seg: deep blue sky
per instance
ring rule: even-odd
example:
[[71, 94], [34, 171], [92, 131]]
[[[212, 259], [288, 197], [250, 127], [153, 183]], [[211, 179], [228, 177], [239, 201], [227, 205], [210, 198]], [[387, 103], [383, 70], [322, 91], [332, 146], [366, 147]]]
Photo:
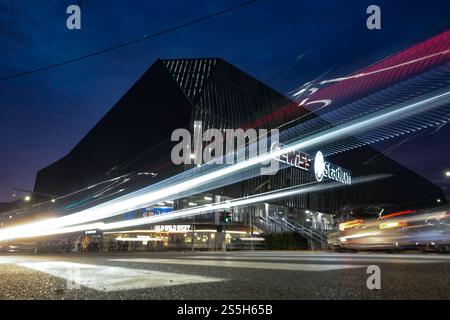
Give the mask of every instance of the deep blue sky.
[[[157, 58], [218, 56], [222, 57], [273, 87], [285, 93], [331, 69], [332, 73], [339, 74], [352, 71], [449, 27], [450, 0], [409, 1], [322, 0], [308, 1], [260, 0], [255, 3], [237, 11], [145, 42], [73, 64], [15, 79], [0, 82], [0, 201], [11, 201], [11, 187], [33, 189], [35, 172], [65, 155], [132, 85]], [[149, 1], [111, 0], [0, 0], [0, 77], [43, 66], [112, 46], [210, 13], [240, 2], [217, 0], [153, 0]], [[445, 128], [432, 136], [417, 138], [397, 149], [391, 156], [403, 164], [450, 190], [450, 179], [443, 178], [443, 171], [450, 167], [450, 130]], [[65, 25], [67, 5], [82, 2], [82, 31], [68, 31]], [[369, 4], [378, 4], [382, 10], [382, 31], [368, 31], [365, 27], [366, 9]], [[411, 156], [416, 145], [426, 149], [418, 158]]]

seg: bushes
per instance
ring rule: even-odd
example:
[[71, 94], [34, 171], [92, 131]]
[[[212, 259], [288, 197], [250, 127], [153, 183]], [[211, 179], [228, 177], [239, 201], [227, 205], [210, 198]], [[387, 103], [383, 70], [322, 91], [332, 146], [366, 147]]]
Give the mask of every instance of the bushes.
[[307, 240], [303, 238], [300, 234], [293, 232], [284, 232], [282, 233], [278, 233], [266, 234], [265, 239], [266, 249], [271, 250], [304, 250], [308, 249], [308, 245]]

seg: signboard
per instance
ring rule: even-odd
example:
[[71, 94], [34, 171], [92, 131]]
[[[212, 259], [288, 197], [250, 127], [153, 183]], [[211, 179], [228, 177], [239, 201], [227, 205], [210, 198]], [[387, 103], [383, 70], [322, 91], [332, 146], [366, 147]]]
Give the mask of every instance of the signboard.
[[[320, 182], [325, 178], [349, 185], [351, 185], [352, 178], [350, 171], [335, 165], [329, 162], [325, 161], [324, 157], [321, 151], [318, 151], [314, 159], [314, 173], [317, 181]], [[293, 167], [306, 171], [310, 171], [312, 161], [313, 161], [309, 155], [303, 152], [297, 151], [291, 152], [275, 157], [275, 160]], [[281, 150], [282, 145], [278, 143], [273, 143], [271, 146], [271, 152], [276, 152]]]
[[158, 215], [169, 213], [173, 211], [173, 208], [171, 207], [155, 207], [148, 210], [153, 213], [153, 215], [157, 216]]
[[[298, 151], [294, 151], [289, 153], [278, 156], [280, 157], [275, 157], [275, 161], [276, 160], [280, 162], [297, 168], [305, 171], [309, 171], [312, 160], [309, 156], [308, 154]], [[275, 152], [281, 150], [281, 145], [278, 143], [273, 143], [271, 147], [271, 152]]]
[[323, 180], [323, 178], [327, 178], [332, 180], [346, 184], [351, 185], [351, 173], [347, 170], [333, 164], [329, 162], [325, 161], [324, 157], [321, 151], [318, 151], [315, 157], [314, 162], [314, 171], [316, 179], [319, 182]]
[[131, 220], [142, 217], [148, 210], [145, 208], [142, 208], [138, 209], [124, 213], [124, 220]]
[[155, 231], [162, 232], [188, 232], [190, 229], [190, 225], [155, 225], [154, 228]]

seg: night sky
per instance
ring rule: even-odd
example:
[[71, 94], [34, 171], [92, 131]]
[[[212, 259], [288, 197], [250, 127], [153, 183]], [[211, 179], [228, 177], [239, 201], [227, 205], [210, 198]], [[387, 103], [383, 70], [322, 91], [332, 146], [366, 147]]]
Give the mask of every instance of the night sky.
[[[11, 201], [11, 187], [33, 189], [35, 172], [67, 154], [133, 84], [157, 58], [221, 57], [285, 94], [329, 70], [329, 75], [342, 75], [356, 70], [396, 51], [449, 28], [450, 0], [406, 1], [323, 0], [307, 1], [259, 0], [253, 4], [219, 17], [112, 52], [68, 65], [10, 80], [0, 81], [0, 201]], [[200, 0], [141, 0], [0, 0], [0, 78], [93, 52], [150, 34], [228, 7], [242, 1]], [[441, 130], [414, 138], [394, 149], [389, 156], [438, 184], [450, 195], [450, 178], [446, 178], [443, 173], [450, 168], [450, 128], [446, 125]], [[66, 27], [66, 6], [78, 3], [82, 6], [82, 31], [69, 31]], [[369, 4], [378, 4], [382, 10], [382, 30], [370, 31], [365, 28], [366, 9]], [[149, 119], [149, 127], [157, 126], [161, 119]], [[380, 145], [380, 151], [390, 146]]]

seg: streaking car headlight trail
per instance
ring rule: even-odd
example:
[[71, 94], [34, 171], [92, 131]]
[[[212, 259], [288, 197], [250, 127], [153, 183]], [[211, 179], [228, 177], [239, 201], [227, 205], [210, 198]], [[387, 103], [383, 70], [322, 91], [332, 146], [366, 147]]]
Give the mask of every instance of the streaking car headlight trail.
[[[346, 223], [340, 223], [340, 232], [330, 235], [330, 241], [337, 237], [340, 242], [340, 246], [345, 248], [366, 249], [398, 249], [407, 248], [412, 249], [425, 248], [431, 245], [438, 246], [441, 244], [447, 245], [450, 238], [450, 224], [448, 224], [449, 215], [448, 214], [449, 208], [446, 206], [432, 209], [419, 210], [417, 211], [407, 210], [381, 216], [377, 219], [373, 219], [365, 221], [361, 220], [357, 223], [350, 221]], [[347, 228], [341, 228], [341, 224], [347, 226]]]
[[[75, 226], [49, 229], [42, 230], [28, 231], [21, 233], [11, 234], [7, 235], [3, 234], [0, 235], [0, 241], [11, 240], [23, 238], [46, 236], [82, 231], [95, 229], [106, 230], [111, 230], [168, 221], [180, 218], [193, 216], [216, 211], [249, 205], [306, 193], [325, 190], [333, 189], [346, 186], [337, 182], [331, 182], [324, 185], [323, 184], [313, 183], [310, 185], [299, 187], [292, 187], [281, 190], [273, 191], [255, 196], [247, 197], [219, 203], [185, 209], [162, 215], [111, 223], [96, 223], [79, 225]], [[356, 178], [354, 182], [355, 184], [371, 182], [377, 180], [388, 178], [391, 175], [383, 174]]]
[[310, 136], [289, 144], [278, 150], [227, 166], [205, 174], [150, 192], [146, 192], [146, 188], [115, 199], [102, 204], [64, 217], [51, 219], [6, 229], [0, 232], [0, 239], [6, 239], [14, 237], [18, 234], [24, 235], [39, 231], [49, 230], [63, 227], [95, 221], [118, 215], [124, 212], [173, 198], [178, 194], [186, 190], [190, 190], [207, 183], [217, 183], [216, 187], [224, 186], [220, 180], [230, 175], [235, 174], [243, 170], [253, 168], [284, 154], [308, 148], [325, 143], [330, 143], [340, 138], [357, 134], [365, 131], [410, 117], [450, 102], [450, 91], [446, 91], [410, 104], [396, 106], [341, 125]]

